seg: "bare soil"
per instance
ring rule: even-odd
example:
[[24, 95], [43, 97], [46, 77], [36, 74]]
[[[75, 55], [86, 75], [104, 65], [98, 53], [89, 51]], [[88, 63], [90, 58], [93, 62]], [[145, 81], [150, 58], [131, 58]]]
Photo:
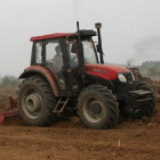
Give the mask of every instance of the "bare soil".
[[[3, 160], [107, 160], [156, 160], [160, 159], [160, 100], [157, 99], [157, 107], [155, 115], [151, 119], [145, 118], [139, 121], [127, 120], [121, 117], [119, 122], [115, 128], [107, 130], [93, 130], [84, 128], [77, 117], [69, 118], [62, 118], [50, 127], [43, 128], [26, 126], [20, 117], [14, 117], [6, 119], [5, 123], [0, 126], [0, 159]], [[1, 91], [0, 95], [4, 95], [13, 94], [15, 89], [10, 90], [10, 92], [8, 88], [7, 94], [5, 89]], [[4, 100], [3, 96], [1, 96], [1, 100]], [[1, 104], [0, 102], [0, 107], [6, 103]]]

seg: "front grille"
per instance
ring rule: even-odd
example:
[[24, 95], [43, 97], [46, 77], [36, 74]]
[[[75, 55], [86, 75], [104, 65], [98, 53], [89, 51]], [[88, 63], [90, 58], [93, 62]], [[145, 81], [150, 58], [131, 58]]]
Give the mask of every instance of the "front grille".
[[119, 85], [117, 88], [117, 92], [120, 93], [126, 93], [126, 92], [134, 90], [134, 85], [130, 84], [125, 84], [127, 85]]

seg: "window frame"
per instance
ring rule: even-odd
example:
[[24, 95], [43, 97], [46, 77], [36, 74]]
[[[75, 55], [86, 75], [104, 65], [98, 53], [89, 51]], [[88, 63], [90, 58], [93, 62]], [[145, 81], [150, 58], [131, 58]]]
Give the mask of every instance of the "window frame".
[[[64, 50], [62, 46], [63, 46], [62, 41], [64, 39], [60, 38], [55, 38], [53, 39], [49, 39], [41, 41], [37, 41], [33, 42], [32, 51], [31, 61], [31, 65], [42, 65], [48, 62], [46, 59], [47, 58], [46, 55], [46, 44], [47, 44], [52, 41], [57, 41], [58, 44], [61, 49], [62, 53], [63, 64], [65, 65], [64, 56]], [[42, 55], [42, 60], [41, 62], [37, 62], [36, 48], [36, 44], [38, 43], [42, 43], [42, 53], [41, 57]]]

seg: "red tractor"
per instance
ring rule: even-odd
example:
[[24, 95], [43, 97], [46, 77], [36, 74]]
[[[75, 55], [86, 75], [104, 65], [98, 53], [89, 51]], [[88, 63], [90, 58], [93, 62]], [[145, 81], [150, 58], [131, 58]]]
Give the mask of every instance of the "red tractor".
[[[150, 88], [144, 84], [135, 82], [134, 76], [127, 68], [111, 65], [104, 64], [103, 54], [101, 39], [100, 22], [95, 25], [97, 29], [97, 33], [92, 30], [79, 30], [79, 24], [77, 21], [77, 33], [58, 33], [47, 35], [34, 37], [30, 38], [33, 43], [31, 61], [31, 66], [25, 69], [19, 78], [24, 79], [19, 88], [17, 102], [19, 114], [28, 125], [37, 126], [45, 126], [49, 125], [55, 121], [58, 115], [63, 114], [68, 111], [76, 112], [83, 124], [89, 128], [109, 128], [115, 125], [119, 116], [119, 111], [126, 117], [137, 119], [141, 118], [144, 116], [150, 117], [155, 111], [155, 101], [154, 94]], [[95, 47], [92, 37], [98, 35], [98, 43]]]

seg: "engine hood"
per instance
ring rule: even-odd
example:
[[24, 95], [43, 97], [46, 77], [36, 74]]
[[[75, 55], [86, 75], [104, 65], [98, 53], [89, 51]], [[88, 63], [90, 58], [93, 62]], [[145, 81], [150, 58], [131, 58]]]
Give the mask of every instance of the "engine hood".
[[114, 65], [102, 64], [86, 64], [86, 74], [93, 76], [100, 77], [100, 78], [113, 80], [117, 79], [117, 74], [120, 73], [127, 73], [131, 71], [127, 69], [127, 68], [119, 66]]

